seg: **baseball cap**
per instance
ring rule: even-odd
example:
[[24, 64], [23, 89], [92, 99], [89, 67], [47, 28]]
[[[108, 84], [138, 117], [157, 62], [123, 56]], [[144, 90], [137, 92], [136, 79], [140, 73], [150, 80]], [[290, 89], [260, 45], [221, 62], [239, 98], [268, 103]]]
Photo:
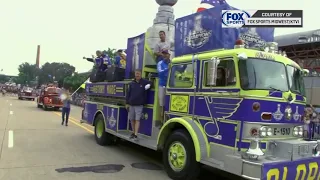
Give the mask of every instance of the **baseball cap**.
[[163, 52], [161, 53], [166, 54], [170, 54], [169, 50], [166, 49], [161, 51]]

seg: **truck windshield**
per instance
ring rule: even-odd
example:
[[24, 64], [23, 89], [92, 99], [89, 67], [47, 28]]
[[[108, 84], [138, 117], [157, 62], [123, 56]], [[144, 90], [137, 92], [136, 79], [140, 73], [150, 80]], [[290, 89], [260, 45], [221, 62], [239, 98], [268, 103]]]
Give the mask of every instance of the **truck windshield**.
[[58, 88], [47, 88], [47, 90], [46, 90], [48, 94], [59, 94], [60, 93], [60, 89]]
[[247, 90], [269, 90], [288, 91], [288, 84], [285, 66], [284, 64], [276, 61], [251, 58], [246, 59], [248, 60], [239, 60], [239, 69], [241, 84], [242, 89]]
[[292, 66], [289, 66], [288, 64], [287, 69], [289, 83], [289, 87], [292, 92], [305, 96], [305, 89], [303, 77], [303, 72], [297, 68]]

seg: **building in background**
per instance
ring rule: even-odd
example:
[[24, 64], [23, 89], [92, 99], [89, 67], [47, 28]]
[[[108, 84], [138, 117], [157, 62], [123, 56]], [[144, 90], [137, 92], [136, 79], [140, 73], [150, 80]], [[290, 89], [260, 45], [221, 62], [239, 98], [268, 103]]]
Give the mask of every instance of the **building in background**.
[[320, 64], [320, 29], [315, 30], [290, 34], [275, 37], [275, 41], [279, 44], [279, 50], [285, 51], [288, 57], [298, 63], [302, 67], [309, 70], [310, 72], [304, 79], [306, 91], [307, 103], [317, 106], [320, 106]]

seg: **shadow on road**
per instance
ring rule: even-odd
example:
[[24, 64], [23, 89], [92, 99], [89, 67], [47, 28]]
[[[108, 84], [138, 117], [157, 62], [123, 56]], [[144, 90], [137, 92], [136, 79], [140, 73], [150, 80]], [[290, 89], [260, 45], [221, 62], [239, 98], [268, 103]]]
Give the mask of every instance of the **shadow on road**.
[[[150, 162], [144, 162], [141, 164], [134, 164], [131, 166], [144, 166], [144, 164], [148, 164], [149, 163], [156, 167], [159, 166], [159, 168], [162, 168], [162, 154], [161, 152], [157, 152], [137, 145], [127, 141], [121, 141], [117, 144], [116, 148], [117, 147], [119, 151], [123, 151], [125, 153], [129, 153], [127, 152], [133, 153], [138, 156], [143, 156], [150, 160]], [[238, 177], [232, 174], [224, 172], [220, 170], [203, 165], [201, 169], [200, 178], [199, 176], [198, 180], [206, 180], [214, 178], [220, 179], [231, 180], [242, 180], [243, 178]], [[91, 134], [92, 138], [87, 136], [85, 137], [92, 139], [94, 142], [94, 136], [92, 135]]]

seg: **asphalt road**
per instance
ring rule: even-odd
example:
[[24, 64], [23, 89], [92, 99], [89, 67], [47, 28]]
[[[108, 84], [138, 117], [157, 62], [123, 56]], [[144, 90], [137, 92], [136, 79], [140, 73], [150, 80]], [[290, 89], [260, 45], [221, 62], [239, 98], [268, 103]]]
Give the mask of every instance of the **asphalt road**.
[[[60, 125], [61, 119], [60, 112], [46, 111], [36, 108], [36, 104], [34, 101], [18, 100], [17, 97], [0, 97], [0, 141], [1, 145], [0, 154], [0, 180], [51, 180], [55, 179], [64, 180], [86, 180], [90, 179], [95, 180], [103, 179], [114, 180], [139, 180], [150, 179], [151, 176], [153, 180], [165, 180], [169, 179], [161, 166], [161, 155], [155, 152], [137, 146], [127, 142], [123, 142], [116, 146], [104, 147], [97, 145], [94, 139], [92, 126], [79, 123], [81, 112], [81, 108], [73, 106], [72, 108], [70, 121], [68, 127]], [[221, 178], [220, 173], [207, 168], [203, 168], [200, 179], [203, 180]], [[231, 179], [235, 179], [234, 177], [227, 175]]]

